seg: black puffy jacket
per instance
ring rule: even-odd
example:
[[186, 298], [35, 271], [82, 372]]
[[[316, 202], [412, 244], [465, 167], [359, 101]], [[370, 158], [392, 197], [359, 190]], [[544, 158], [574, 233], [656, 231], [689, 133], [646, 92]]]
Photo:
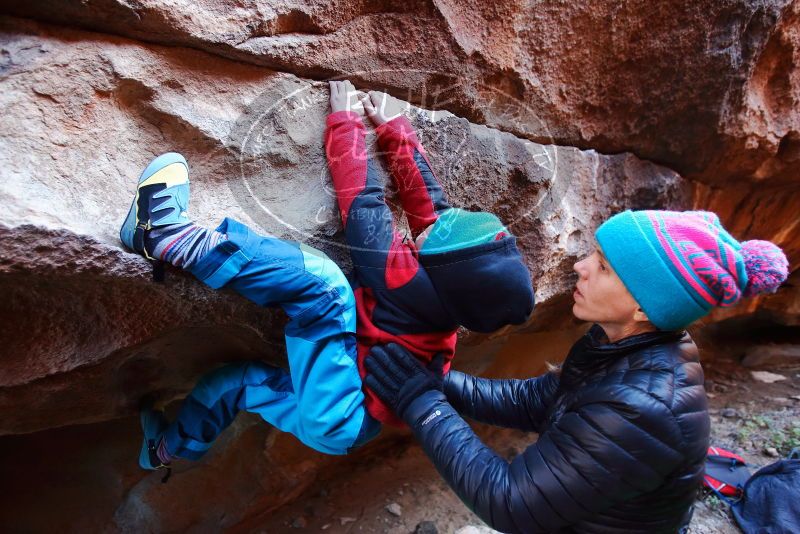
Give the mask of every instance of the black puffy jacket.
[[[553, 372], [527, 380], [478, 378], [452, 370], [446, 377], [444, 391], [428, 391], [413, 402], [404, 415], [430, 459], [464, 503], [491, 527], [504, 532], [549, 532], [646, 533], [675, 532], [688, 522], [696, 492], [701, 483], [710, 427], [703, 375], [695, 345], [687, 332], [652, 332], [633, 336], [608, 344], [602, 328], [595, 324], [572, 348], [559, 373]], [[458, 413], [486, 423], [539, 432], [539, 439], [509, 463], [483, 444]]]

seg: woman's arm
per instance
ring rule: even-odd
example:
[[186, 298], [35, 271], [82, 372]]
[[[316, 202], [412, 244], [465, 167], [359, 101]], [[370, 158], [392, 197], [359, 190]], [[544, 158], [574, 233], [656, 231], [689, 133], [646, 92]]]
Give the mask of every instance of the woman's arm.
[[483, 444], [447, 400], [442, 390], [440, 370], [434, 366], [425, 368], [399, 345], [372, 347], [365, 381], [409, 426], [441, 475], [466, 505], [491, 527], [506, 532], [552, 532], [581, 522], [616, 504], [655, 490], [683, 460], [684, 438], [670, 407], [644, 390], [617, 383], [591, 389], [580, 404], [572, 407], [542, 433], [537, 441], [509, 463]]
[[444, 378], [444, 392], [450, 404], [461, 414], [484, 423], [527, 431], [538, 431], [552, 402], [559, 383], [558, 373], [552, 371], [538, 377], [524, 380], [518, 379], [487, 379], [451, 370]]
[[[403, 416], [440, 474], [465, 504], [492, 528], [505, 532], [553, 532], [591, 517], [615, 504], [654, 490], [682, 459], [681, 453], [647, 433], [648, 428], [660, 423], [649, 418], [630, 421], [630, 407], [615, 407], [610, 403], [590, 405], [564, 415], [557, 423], [542, 434], [537, 441], [509, 463], [485, 446], [439, 391], [429, 390], [409, 405]], [[661, 418], [668, 421], [671, 415], [665, 410]]]

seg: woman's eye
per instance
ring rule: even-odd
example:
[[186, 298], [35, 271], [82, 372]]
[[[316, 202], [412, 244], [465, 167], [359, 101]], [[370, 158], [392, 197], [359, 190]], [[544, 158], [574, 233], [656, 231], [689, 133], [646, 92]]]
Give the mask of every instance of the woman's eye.
[[600, 261], [600, 266], [601, 270], [605, 271], [606, 270], [605, 265], [601, 262]]

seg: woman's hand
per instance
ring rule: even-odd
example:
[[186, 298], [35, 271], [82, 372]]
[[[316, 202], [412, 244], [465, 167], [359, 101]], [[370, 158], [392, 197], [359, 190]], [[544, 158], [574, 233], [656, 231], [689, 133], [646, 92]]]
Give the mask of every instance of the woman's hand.
[[332, 113], [340, 111], [348, 111], [357, 112], [361, 105], [358, 100], [358, 92], [348, 79], [343, 81], [329, 81], [330, 95], [330, 105]]
[[413, 401], [429, 390], [442, 390], [443, 380], [444, 354], [440, 353], [434, 356], [430, 363], [426, 367], [400, 344], [390, 343], [384, 346], [374, 346], [365, 361], [367, 373], [365, 380], [366, 385], [376, 393], [379, 398], [402, 419], [405, 411]]
[[372, 91], [368, 94], [360, 93], [359, 98], [364, 108], [366, 114], [377, 127], [401, 115], [406, 105], [385, 93], [376, 91]]

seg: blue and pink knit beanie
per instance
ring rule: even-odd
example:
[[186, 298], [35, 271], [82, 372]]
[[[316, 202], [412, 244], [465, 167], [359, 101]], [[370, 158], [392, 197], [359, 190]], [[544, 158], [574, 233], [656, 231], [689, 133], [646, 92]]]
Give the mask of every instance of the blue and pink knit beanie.
[[782, 250], [772, 242], [757, 240], [738, 242], [722, 227], [716, 214], [703, 211], [628, 211], [613, 216], [597, 229], [595, 236], [604, 254], [626, 287], [654, 325], [661, 330], [680, 330], [707, 314], [714, 306], [727, 307], [735, 305], [741, 298], [764, 293], [774, 293], [788, 276], [788, 261]]

